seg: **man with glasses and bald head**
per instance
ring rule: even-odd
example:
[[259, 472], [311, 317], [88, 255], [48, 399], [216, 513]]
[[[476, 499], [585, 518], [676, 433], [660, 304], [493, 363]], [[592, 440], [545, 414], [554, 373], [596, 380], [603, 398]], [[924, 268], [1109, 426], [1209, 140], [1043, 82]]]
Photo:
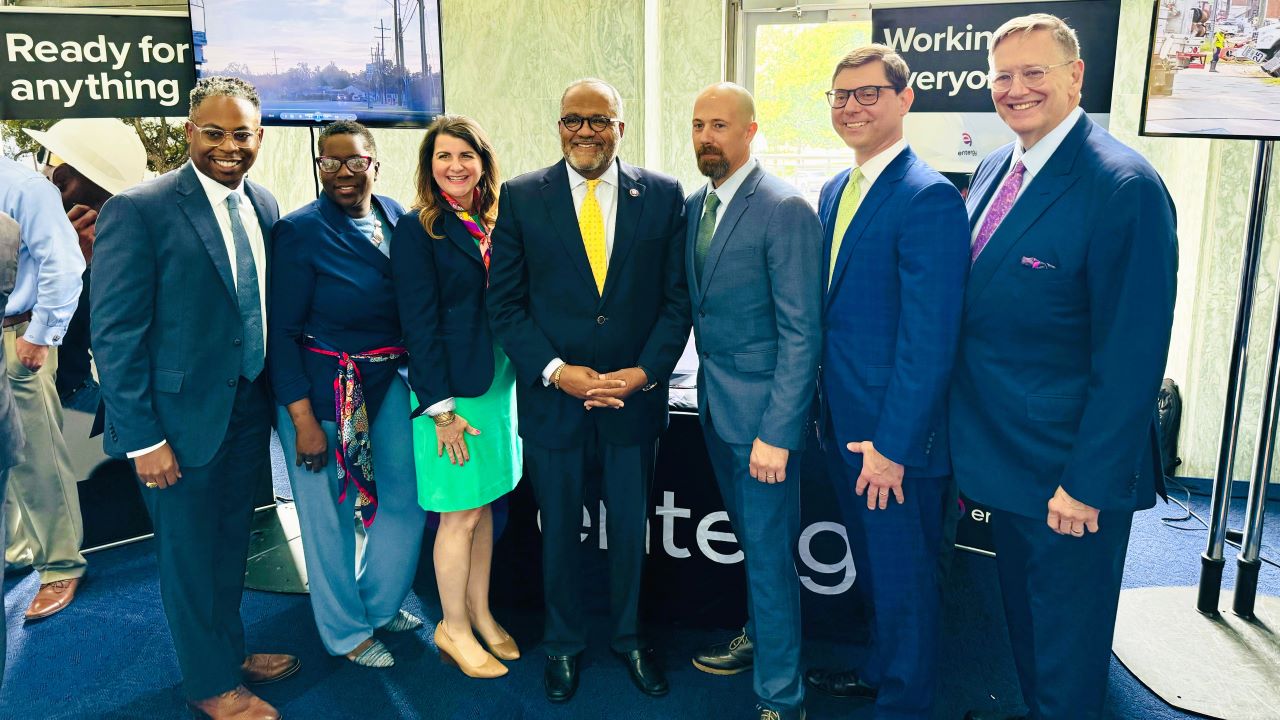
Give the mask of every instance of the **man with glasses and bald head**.
[[994, 32], [989, 51], [991, 93], [996, 111], [1017, 139], [984, 159], [976, 170], [968, 200], [971, 269], [964, 298], [961, 337], [950, 396], [951, 459], [961, 491], [989, 509], [1004, 605], [1023, 696], [1031, 718], [1085, 720], [1102, 717], [1117, 604], [1133, 512], [1151, 507], [1164, 485], [1153, 410], [1168, 351], [1176, 291], [1177, 243], [1174, 205], [1161, 179], [1147, 161], [1092, 121], [1079, 106], [1085, 71], [1075, 31], [1056, 16], [1035, 14], [1010, 20]]
[[182, 672], [184, 692], [193, 710], [201, 717], [269, 719], [280, 717], [273, 707], [244, 688], [244, 684], [274, 682], [297, 671], [299, 660], [289, 655], [247, 654], [240, 612], [255, 486], [269, 479], [270, 402], [264, 368], [267, 267], [271, 227], [279, 217], [277, 202], [267, 190], [245, 178], [261, 146], [260, 103], [254, 87], [235, 77], [207, 77], [192, 90], [186, 134], [191, 162], [176, 170], [114, 196], [102, 208], [97, 225], [91, 293], [91, 331], [105, 408], [105, 450], [133, 461], [155, 531], [162, 600]]

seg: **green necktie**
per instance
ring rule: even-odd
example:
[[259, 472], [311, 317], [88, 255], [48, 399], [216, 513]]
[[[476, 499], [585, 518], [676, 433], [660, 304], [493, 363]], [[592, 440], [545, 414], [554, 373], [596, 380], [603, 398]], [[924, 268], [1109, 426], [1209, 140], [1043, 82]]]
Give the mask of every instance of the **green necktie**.
[[834, 227], [829, 262], [829, 270], [828, 285], [831, 282], [842, 242], [845, 234], [860, 204], [861, 196], [860, 182], [863, 177], [860, 168], [854, 168], [850, 175], [839, 201], [838, 210]]
[[720, 201], [719, 197], [712, 191], [708, 191], [704, 203], [704, 211], [700, 219], [696, 237], [695, 252], [695, 263], [696, 281], [700, 283], [702, 276], [703, 268], [716, 227], [716, 216]]

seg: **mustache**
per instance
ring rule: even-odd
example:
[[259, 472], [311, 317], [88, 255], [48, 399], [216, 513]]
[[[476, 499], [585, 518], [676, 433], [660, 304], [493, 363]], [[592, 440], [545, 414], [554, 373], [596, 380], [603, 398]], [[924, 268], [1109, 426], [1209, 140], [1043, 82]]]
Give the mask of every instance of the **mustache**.
[[698, 154], [701, 155], [711, 154], [721, 156], [723, 156], [723, 151], [716, 146], [708, 144], [702, 144], [698, 149]]

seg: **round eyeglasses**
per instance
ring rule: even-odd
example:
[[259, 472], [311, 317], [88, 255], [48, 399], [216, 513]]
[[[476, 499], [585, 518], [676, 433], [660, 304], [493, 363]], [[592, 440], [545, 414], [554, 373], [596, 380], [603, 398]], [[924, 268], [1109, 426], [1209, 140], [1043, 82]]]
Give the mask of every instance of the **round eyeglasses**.
[[228, 131], [212, 126], [199, 127], [188, 121], [188, 124], [196, 130], [196, 135], [206, 145], [212, 147], [222, 146], [229, 135], [236, 147], [245, 148], [251, 148], [258, 140], [258, 132], [251, 130], [242, 130]]
[[993, 90], [1001, 92], [1007, 91], [1012, 88], [1013, 80], [1015, 76], [1019, 78], [1024, 88], [1035, 88], [1043, 85], [1049, 72], [1055, 68], [1073, 64], [1077, 60], [1070, 60], [1065, 62], [1044, 66], [1027, 66], [1015, 72], [1002, 71], [989, 73], [988, 78], [989, 87]]
[[585, 121], [594, 132], [603, 132], [621, 119], [598, 115], [585, 118], [577, 115], [566, 115], [558, 120], [569, 132], [575, 132], [579, 130]]
[[352, 173], [359, 173], [368, 170], [372, 164], [373, 158], [369, 156], [352, 156], [344, 159], [327, 156], [321, 156], [316, 159], [316, 163], [322, 172], [327, 173], [337, 173], [344, 164]]

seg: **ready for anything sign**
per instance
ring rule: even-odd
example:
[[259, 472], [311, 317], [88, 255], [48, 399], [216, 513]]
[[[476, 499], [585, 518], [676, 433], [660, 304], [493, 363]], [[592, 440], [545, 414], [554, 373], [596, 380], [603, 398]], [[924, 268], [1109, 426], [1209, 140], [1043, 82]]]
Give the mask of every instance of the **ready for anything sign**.
[[26, 119], [104, 117], [186, 116], [188, 96], [195, 79], [189, 16], [170, 13], [0, 8], [0, 119]]

